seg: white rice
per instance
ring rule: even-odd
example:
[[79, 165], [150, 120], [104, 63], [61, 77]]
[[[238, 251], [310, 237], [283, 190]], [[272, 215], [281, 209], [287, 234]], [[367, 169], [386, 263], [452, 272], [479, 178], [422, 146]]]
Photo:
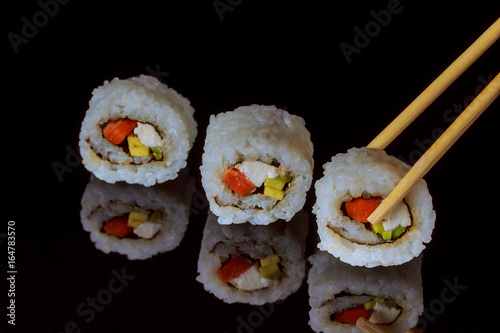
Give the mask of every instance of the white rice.
[[413, 219], [412, 225], [407, 232], [393, 242], [382, 242], [379, 236], [366, 229], [362, 223], [354, 221], [342, 213], [341, 208], [342, 203], [361, 196], [366, 192], [374, 196], [385, 198], [407, 172], [411, 168], [396, 158], [389, 156], [383, 151], [374, 150], [366, 148], [352, 148], [347, 153], [334, 156], [331, 162], [324, 164], [324, 176], [315, 183], [316, 195], [316, 202], [313, 208], [317, 221], [320, 240], [318, 247], [322, 250], [327, 251], [341, 260], [352, 265], [367, 267], [397, 265], [404, 263], [419, 255], [425, 247], [424, 243], [430, 242], [435, 220], [435, 213], [432, 207], [432, 200], [424, 180], [418, 182], [404, 199], [409, 207]]
[[404, 332], [416, 326], [419, 318], [423, 311], [423, 291], [421, 273], [421, 257], [415, 258], [409, 262], [399, 266], [369, 268], [351, 266], [342, 262], [325, 251], [319, 251], [309, 258], [312, 267], [309, 272], [308, 279], [309, 303], [311, 307], [309, 324], [314, 331], [329, 333], [337, 332], [362, 333], [355, 325], [340, 323], [331, 320], [331, 315], [356, 306], [377, 297], [392, 300], [403, 309], [397, 320], [389, 325], [384, 325], [384, 331], [391, 332]]
[[[122, 182], [114, 184], [110, 184], [93, 177], [86, 187], [82, 199], [81, 220], [84, 230], [90, 233], [90, 238], [95, 244], [96, 248], [105, 253], [115, 252], [125, 255], [131, 260], [139, 260], [148, 259], [157, 254], [171, 251], [179, 245], [183, 238], [189, 222], [189, 212], [191, 200], [194, 190], [194, 178], [187, 176], [186, 172], [182, 172], [176, 180], [150, 187], [144, 187], [140, 185], [129, 184]], [[102, 230], [103, 224], [111, 219], [128, 213], [133, 210], [148, 214], [148, 212], [161, 212], [161, 218], [159, 222], [161, 229], [152, 239], [138, 239], [120, 238], [108, 234]]]
[[[204, 229], [198, 264], [198, 272], [197, 281], [203, 284], [205, 289], [226, 303], [238, 302], [259, 305], [284, 299], [301, 287], [305, 272], [305, 240], [307, 233], [307, 213], [301, 212], [289, 222], [279, 221], [267, 226], [258, 226], [247, 223], [234, 225], [222, 225], [217, 223], [216, 216], [210, 213]], [[237, 252], [255, 259], [277, 254], [281, 258], [282, 275], [277, 285], [252, 291], [245, 291], [220, 281], [217, 275], [219, 268], [229, 259], [230, 255]]]
[[[105, 81], [103, 85], [95, 89], [86, 114], [82, 124], [79, 143], [81, 156], [85, 167], [100, 179], [110, 183], [121, 181], [149, 186], [175, 178], [180, 170], [185, 167], [188, 155], [197, 134], [197, 125], [193, 117], [194, 111], [187, 99], [152, 76], [141, 76], [123, 80], [116, 78], [110, 82]], [[107, 141], [103, 136], [101, 126], [110, 120], [114, 120], [124, 118], [153, 125], [162, 139], [163, 160], [159, 161], [153, 159], [152, 154], [147, 157], [132, 157], [124, 152], [122, 148]]]
[[[280, 219], [288, 221], [303, 207], [306, 199], [306, 194], [312, 184], [313, 158], [313, 147], [309, 133], [302, 118], [288, 113], [273, 106], [252, 105], [238, 108], [233, 111], [211, 116], [207, 131], [201, 168], [202, 183], [209, 202], [211, 211], [218, 216], [218, 222], [222, 224], [240, 223], [249, 222], [253, 224], [265, 225]], [[222, 175], [230, 167], [245, 160], [253, 161], [258, 160], [270, 164], [276, 161], [283, 167], [287, 168], [292, 179], [283, 199], [278, 201], [263, 194], [250, 194], [242, 197], [234, 193], [226, 184], [222, 183]]]

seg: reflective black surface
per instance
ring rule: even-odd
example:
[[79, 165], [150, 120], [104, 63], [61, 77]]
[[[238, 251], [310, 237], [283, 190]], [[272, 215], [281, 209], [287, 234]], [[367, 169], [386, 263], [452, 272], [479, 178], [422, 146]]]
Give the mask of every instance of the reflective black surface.
[[[209, 115], [251, 104], [272, 104], [304, 118], [314, 144], [314, 180], [321, 178], [323, 165], [335, 154], [367, 144], [481, 34], [500, 15], [499, 1], [372, 1], [328, 4], [317, 2], [216, 1], [155, 3], [146, 1], [131, 3], [41, 1], [6, 4], [4, 19], [4, 73], [4, 94], [2, 150], [5, 195], [1, 207], [1, 330], [16, 332], [310, 332], [307, 283], [280, 303], [258, 307], [245, 304], [227, 304], [205, 291], [202, 284], [196, 281], [198, 256], [208, 209], [198, 174]], [[97, 249], [80, 222], [81, 200], [90, 177], [78, 156], [78, 133], [93, 89], [114, 77], [126, 78], [141, 74], [154, 75], [192, 101], [199, 132], [188, 160], [188, 172], [196, 180], [187, 229], [179, 247], [146, 260], [131, 260], [117, 253], [106, 254]], [[497, 205], [497, 131], [499, 104], [497, 100], [476, 122], [425, 177], [433, 197], [437, 218], [432, 241], [423, 252], [422, 272], [424, 307], [420, 325], [427, 332], [490, 332], [496, 327], [498, 288], [496, 269], [498, 248], [496, 239]], [[499, 43], [486, 52], [386, 150], [412, 164], [499, 70]], [[314, 216], [311, 211], [316, 197], [311, 187], [304, 210], [310, 214], [305, 256], [315, 253], [317, 244]], [[7, 232], [16, 239], [9, 260]], [[15, 326], [8, 323], [10, 313], [15, 314]]]

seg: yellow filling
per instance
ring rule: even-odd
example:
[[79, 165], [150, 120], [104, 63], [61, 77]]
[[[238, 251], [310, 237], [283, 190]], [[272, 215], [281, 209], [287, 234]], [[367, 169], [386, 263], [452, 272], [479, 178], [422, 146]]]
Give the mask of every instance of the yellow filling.
[[149, 156], [150, 150], [150, 148], [143, 144], [136, 136], [131, 134], [127, 136], [127, 140], [130, 153], [131, 156], [141, 156], [139, 157]]

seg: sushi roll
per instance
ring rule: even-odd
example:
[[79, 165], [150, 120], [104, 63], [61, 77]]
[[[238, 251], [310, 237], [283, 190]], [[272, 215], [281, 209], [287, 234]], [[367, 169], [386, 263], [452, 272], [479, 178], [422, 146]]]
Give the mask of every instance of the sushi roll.
[[171, 251], [179, 245], [185, 234], [189, 220], [189, 214], [191, 199], [194, 192], [194, 179], [182, 171], [177, 179], [166, 183], [149, 187], [121, 182], [114, 184], [110, 184], [93, 177], [86, 187], [82, 197], [81, 222], [85, 231], [89, 232], [91, 241], [95, 243], [96, 248], [107, 254], [111, 252], [116, 252], [126, 256], [131, 260], [141, 260], [148, 259], [157, 254]]
[[396, 158], [388, 155], [383, 151], [364, 148], [352, 148], [347, 153], [335, 155], [330, 162], [324, 164], [324, 176], [315, 183], [316, 201], [313, 210], [316, 216], [320, 241], [318, 245], [319, 249], [326, 251], [343, 261], [352, 265], [368, 267], [398, 265], [408, 261], [420, 254], [425, 247], [425, 243], [430, 242], [436, 216], [432, 204], [432, 200], [425, 181], [421, 179], [408, 194], [390, 213], [381, 223], [375, 226], [368, 222], [367, 218], [392, 190], [408, 171], [410, 167]]
[[111, 81], [105, 81], [103, 85], [95, 89], [81, 127], [79, 138], [80, 151], [84, 166], [98, 178], [109, 183], [120, 181], [148, 186], [174, 179], [180, 170], [185, 167], [187, 158], [197, 133], [197, 124], [193, 117], [194, 111], [187, 99], [152, 76], [143, 75], [123, 80], [116, 78]]
[[421, 256], [399, 266], [369, 268], [352, 266], [342, 262], [325, 251], [319, 251], [309, 258], [312, 267], [309, 272], [308, 279], [309, 304], [311, 308], [309, 313], [310, 319], [309, 324], [315, 332], [338, 332], [363, 333], [356, 326], [357, 319], [362, 317], [382, 327], [385, 332], [404, 332], [416, 326], [419, 318], [423, 311], [423, 291], [421, 273]]
[[313, 160], [313, 145], [303, 119], [273, 106], [252, 105], [238, 108], [233, 111], [212, 115], [207, 130], [201, 168], [202, 183], [212, 212], [218, 216], [218, 222], [222, 224], [241, 223], [247, 222], [258, 225], [266, 225], [280, 219], [288, 221], [304, 206], [306, 194], [312, 184]]
[[307, 213], [301, 211], [290, 222], [280, 221], [267, 226], [258, 226], [247, 223], [243, 224], [223, 225], [219, 224], [215, 215], [209, 214], [204, 230], [198, 262], [198, 275], [196, 280], [203, 284], [205, 289], [226, 303], [245, 303], [255, 305], [260, 305], [284, 299], [299, 289], [302, 283], [305, 273], [305, 238], [307, 234]]

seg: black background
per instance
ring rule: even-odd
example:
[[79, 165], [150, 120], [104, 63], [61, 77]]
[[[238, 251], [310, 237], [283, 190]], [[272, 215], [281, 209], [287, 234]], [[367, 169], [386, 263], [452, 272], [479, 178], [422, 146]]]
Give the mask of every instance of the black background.
[[[73, 1], [49, 7], [49, 14], [42, 14], [44, 1], [5, 2], [3, 12], [4, 95], [2, 149], [3, 195], [1, 209], [1, 260], [2, 276], [0, 330], [19, 332], [64, 332], [66, 327], [83, 332], [277, 332], [309, 332], [307, 284], [280, 304], [270, 306], [264, 314], [256, 307], [243, 304], [227, 305], [210, 294], [196, 280], [196, 266], [207, 209], [202, 197], [197, 201], [184, 239], [177, 249], [145, 261], [130, 261], [120, 254], [105, 254], [97, 250], [82, 227], [79, 216], [81, 197], [90, 175], [72, 154], [78, 151], [78, 133], [93, 89], [107, 80], [155, 73], [162, 81], [192, 101], [198, 126], [198, 135], [188, 161], [198, 192], [203, 192], [198, 174], [209, 115], [252, 104], [276, 105], [304, 118], [314, 143], [315, 180], [322, 176], [322, 165], [335, 154], [366, 145], [482, 33], [500, 14], [500, 1], [418, 1], [402, 0], [387, 25], [371, 32], [370, 40], [348, 63], [339, 46], [342, 42], [354, 44], [356, 26], [363, 30], [392, 1], [306, 2], [248, 0], [136, 2]], [[423, 275], [426, 332], [490, 332], [498, 315], [498, 243], [495, 236], [498, 220], [497, 136], [499, 100], [488, 109], [425, 177], [434, 200], [437, 219], [432, 241], [424, 251]], [[437, 132], [449, 126], [448, 109], [467, 103], [484, 80], [499, 73], [499, 43], [489, 49], [388, 148], [387, 152], [413, 163]], [[113, 270], [122, 271], [135, 278], [88, 322], [76, 312], [77, 306], [108, 286]], [[7, 242], [5, 235], [9, 219], [15, 221], [16, 303], [15, 327], [7, 324]], [[446, 281], [466, 287], [452, 302], [443, 302]], [[307, 255], [315, 252], [316, 236], [314, 217], [311, 213]], [[8, 36], [28, 34], [16, 51]], [[311, 188], [305, 208], [310, 213], [316, 196]], [[53, 165], [66, 165], [66, 171], [58, 177]], [[39, 24], [30, 31], [27, 22]], [[241, 322], [252, 323], [243, 328]]]

